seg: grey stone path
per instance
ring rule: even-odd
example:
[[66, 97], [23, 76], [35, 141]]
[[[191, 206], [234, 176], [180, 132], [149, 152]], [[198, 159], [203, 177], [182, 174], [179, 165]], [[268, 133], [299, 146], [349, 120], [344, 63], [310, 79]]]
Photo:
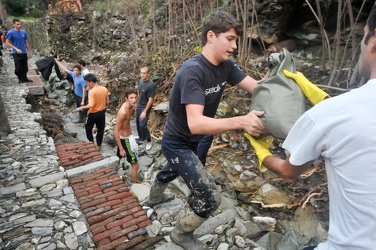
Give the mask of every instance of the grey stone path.
[[30, 112], [31, 106], [25, 102], [28, 92], [28, 88], [18, 83], [17, 78], [13, 73], [14, 69], [13, 61], [7, 51], [3, 49], [4, 55], [0, 69], [0, 92], [8, 117], [11, 130], [9, 134], [0, 133], [0, 249], [95, 249], [85, 218], [82, 213], [65, 176], [64, 169], [59, 167], [57, 154], [53, 139], [49, 137], [37, 121], [41, 119], [40, 114]]

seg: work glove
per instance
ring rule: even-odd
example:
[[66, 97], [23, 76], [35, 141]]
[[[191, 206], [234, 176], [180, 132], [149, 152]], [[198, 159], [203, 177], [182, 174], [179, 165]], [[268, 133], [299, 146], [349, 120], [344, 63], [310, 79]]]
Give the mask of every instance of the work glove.
[[268, 169], [262, 164], [265, 157], [272, 155], [270, 151], [269, 150], [270, 145], [273, 143], [274, 139], [272, 136], [266, 136], [256, 140], [250, 134], [246, 133], [243, 135], [248, 139], [255, 150], [256, 154], [258, 158], [259, 164], [259, 170], [262, 172], [266, 172]]
[[293, 73], [287, 70], [283, 70], [284, 75], [289, 78], [293, 79], [299, 86], [306, 97], [313, 105], [315, 105], [325, 99], [330, 97], [329, 95], [314, 84], [309, 81], [301, 72]]

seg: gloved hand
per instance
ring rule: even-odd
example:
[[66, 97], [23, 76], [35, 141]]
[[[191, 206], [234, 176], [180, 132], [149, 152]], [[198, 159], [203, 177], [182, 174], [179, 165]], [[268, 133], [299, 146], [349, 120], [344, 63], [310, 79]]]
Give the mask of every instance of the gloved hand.
[[320, 102], [326, 98], [330, 97], [328, 94], [309, 81], [301, 72], [293, 73], [287, 70], [283, 70], [284, 75], [289, 78], [293, 79], [299, 86], [304, 94], [310, 102], [314, 105], [315, 105]]
[[253, 138], [250, 134], [246, 133], [244, 135], [250, 142], [250, 143], [253, 147], [254, 148], [259, 161], [259, 169], [261, 172], [265, 172], [268, 170], [262, 163], [265, 157], [272, 155], [270, 151], [269, 150], [270, 145], [273, 143], [274, 139], [272, 136], [266, 136], [261, 138], [257, 140]]

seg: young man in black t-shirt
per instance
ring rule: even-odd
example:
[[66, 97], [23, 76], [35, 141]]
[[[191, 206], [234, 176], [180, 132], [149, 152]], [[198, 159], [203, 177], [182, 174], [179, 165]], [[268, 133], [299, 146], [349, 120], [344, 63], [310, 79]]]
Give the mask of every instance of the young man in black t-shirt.
[[237, 48], [237, 38], [242, 35], [242, 24], [231, 14], [221, 11], [217, 11], [206, 18], [202, 32], [202, 53], [186, 61], [178, 71], [173, 86], [169, 102], [169, 113], [164, 129], [164, 133], [162, 141], [162, 151], [168, 162], [158, 174], [152, 185], [149, 197], [145, 204], [151, 206], [174, 198], [164, 192], [168, 183], [180, 175], [191, 191], [193, 196], [192, 202], [182, 209], [170, 237], [175, 243], [186, 249], [207, 249], [204, 245], [193, 236], [193, 231], [209, 218], [212, 213], [220, 204], [220, 193], [211, 175], [207, 172], [197, 156], [197, 144], [205, 135], [221, 133], [230, 130], [242, 130], [254, 136], [258, 136], [266, 132], [264, 127], [259, 118], [264, 113], [260, 111], [253, 111], [246, 115], [229, 118], [219, 119], [214, 118], [217, 109], [223, 92], [227, 83], [252, 93], [257, 81], [241, 71], [237, 65], [230, 59]]

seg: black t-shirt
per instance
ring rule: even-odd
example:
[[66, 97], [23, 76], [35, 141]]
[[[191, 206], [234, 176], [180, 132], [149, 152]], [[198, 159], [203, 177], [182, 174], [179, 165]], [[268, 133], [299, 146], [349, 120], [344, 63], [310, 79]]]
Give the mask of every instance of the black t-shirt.
[[172, 89], [169, 101], [169, 110], [167, 119], [164, 130], [165, 135], [176, 136], [188, 142], [198, 142], [204, 135], [193, 135], [188, 128], [185, 104], [197, 104], [204, 105], [203, 115], [210, 117], [214, 117], [221, 99], [222, 94], [225, 88], [226, 83], [233, 85], [240, 83], [247, 75], [231, 60], [226, 61], [217, 66], [212, 64], [201, 54], [186, 61], [178, 71]]
[[139, 94], [138, 99], [138, 105], [146, 106], [149, 100], [149, 98], [154, 98], [156, 90], [156, 86], [152, 80], [150, 78], [149, 80], [145, 82], [141, 79], [140, 78], [138, 85], [138, 90]]

